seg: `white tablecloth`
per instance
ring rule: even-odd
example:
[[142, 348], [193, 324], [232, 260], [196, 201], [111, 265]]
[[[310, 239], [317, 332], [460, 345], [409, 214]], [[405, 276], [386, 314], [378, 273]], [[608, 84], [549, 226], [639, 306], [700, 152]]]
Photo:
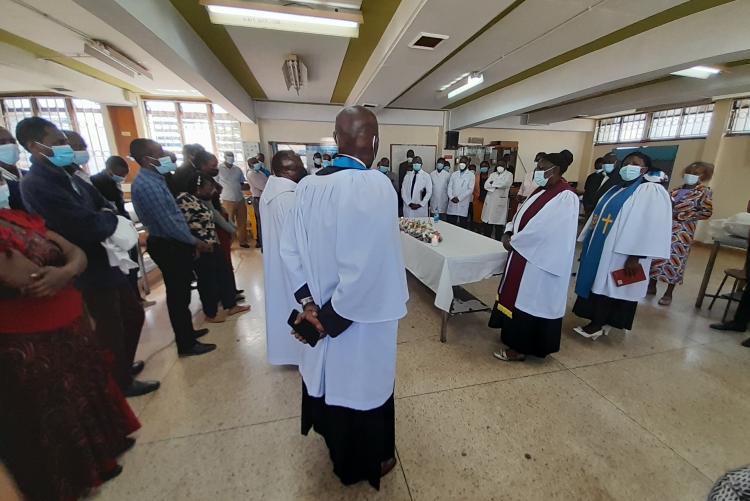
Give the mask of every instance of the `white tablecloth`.
[[423, 283], [436, 293], [435, 306], [443, 311], [450, 312], [453, 296], [453, 286], [477, 282], [502, 273], [507, 259], [507, 253], [499, 242], [442, 221], [437, 226], [444, 239], [439, 245], [434, 247], [405, 233], [401, 233], [402, 247], [406, 268]]

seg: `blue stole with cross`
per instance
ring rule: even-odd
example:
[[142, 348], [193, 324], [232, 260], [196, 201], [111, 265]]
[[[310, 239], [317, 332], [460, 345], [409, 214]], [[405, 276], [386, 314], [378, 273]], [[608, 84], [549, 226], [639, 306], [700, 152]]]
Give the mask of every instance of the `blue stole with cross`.
[[597, 205], [592, 216], [591, 226], [583, 243], [581, 261], [576, 283], [575, 292], [580, 298], [588, 298], [594, 283], [600, 262], [604, 245], [611, 229], [625, 203], [634, 193], [643, 181], [642, 177], [624, 189], [619, 186], [615, 186], [602, 196]]

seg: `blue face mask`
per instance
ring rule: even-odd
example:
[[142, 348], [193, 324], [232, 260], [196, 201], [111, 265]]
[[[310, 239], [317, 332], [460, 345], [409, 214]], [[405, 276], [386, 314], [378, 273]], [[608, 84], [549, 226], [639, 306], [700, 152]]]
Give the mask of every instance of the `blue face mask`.
[[606, 164], [602, 164], [602, 168], [606, 174], [609, 174], [613, 172], [614, 168], [614, 163], [610, 163]]
[[257, 165], [257, 170], [260, 170], [264, 168], [265, 167], [263, 162], [258, 162]]
[[323, 167], [330, 167], [331, 163], [331, 161], [329, 160], [323, 160], [322, 163]]
[[112, 177], [112, 178], [118, 185], [123, 183], [125, 180], [125, 178], [124, 177], [113, 174]]
[[700, 177], [697, 175], [693, 174], [689, 174], [685, 173], [683, 177], [684, 184], [687, 185], [692, 186], [698, 184]]
[[69, 165], [74, 162], [75, 153], [70, 145], [47, 146], [37, 142], [40, 145], [52, 151], [52, 156], [43, 155], [54, 165], [61, 168]]
[[412, 164], [413, 169], [415, 172], [419, 172], [421, 170], [422, 166], [422, 164], [417, 163], [413, 163], [415, 164]]
[[9, 187], [6, 182], [5, 184], [0, 185], [0, 209], [5, 209], [9, 208], [10, 192]]
[[552, 170], [553, 169], [549, 169], [544, 171], [538, 170], [534, 171], [533, 177], [534, 183], [538, 185], [540, 187], [544, 187], [546, 186], [548, 182], [548, 178], [546, 177], [546, 173], [548, 170]]
[[489, 169], [488, 167], [480, 167], [480, 173], [487, 173]]
[[641, 167], [637, 165], [627, 165], [620, 168], [620, 176], [623, 181], [628, 182], [632, 181], [640, 177], [641, 173]]
[[74, 151], [74, 163], [78, 165], [84, 165], [88, 163], [90, 159], [90, 155], [88, 151], [87, 150], [84, 150], [80, 151]]
[[158, 159], [159, 165], [155, 166], [158, 172], [163, 175], [176, 170], [177, 166], [170, 156], [166, 156]]
[[379, 169], [382, 173], [387, 174], [390, 170], [389, 166], [380, 165]]
[[444, 164], [440, 163], [439, 162], [436, 166], [436, 168], [438, 171], [442, 171], [444, 167]]
[[9, 165], [15, 165], [18, 161], [20, 157], [20, 151], [17, 144], [13, 143], [6, 144], [0, 145], [0, 162]]

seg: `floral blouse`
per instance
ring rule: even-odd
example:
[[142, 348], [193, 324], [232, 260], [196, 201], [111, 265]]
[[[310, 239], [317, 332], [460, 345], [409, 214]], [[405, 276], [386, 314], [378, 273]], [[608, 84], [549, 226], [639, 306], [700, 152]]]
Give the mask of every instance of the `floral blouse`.
[[193, 195], [183, 192], [177, 197], [176, 201], [186, 220], [192, 234], [199, 239], [209, 244], [218, 244], [214, 218], [212, 209], [204, 205], [202, 201]]

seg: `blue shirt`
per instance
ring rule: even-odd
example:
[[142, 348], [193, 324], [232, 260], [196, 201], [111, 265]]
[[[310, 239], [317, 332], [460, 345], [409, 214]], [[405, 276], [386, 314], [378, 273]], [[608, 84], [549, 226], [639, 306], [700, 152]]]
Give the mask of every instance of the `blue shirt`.
[[77, 176], [69, 176], [64, 169], [43, 163], [32, 158], [32, 164], [28, 173], [21, 178], [20, 186], [23, 203], [28, 211], [42, 217], [49, 229], [58, 233], [66, 239], [83, 250], [88, 260], [87, 268], [77, 280], [77, 285], [82, 289], [90, 289], [117, 287], [126, 282], [127, 278], [118, 268], [110, 266], [106, 252], [101, 243], [113, 234], [117, 225], [117, 218], [110, 205], [93, 186], [87, 183]]
[[139, 219], [147, 229], [150, 236], [176, 240], [192, 246], [197, 244], [198, 240], [192, 235], [186, 221], [166, 183], [166, 179], [160, 174], [151, 170], [142, 168], [131, 186], [131, 199]]

